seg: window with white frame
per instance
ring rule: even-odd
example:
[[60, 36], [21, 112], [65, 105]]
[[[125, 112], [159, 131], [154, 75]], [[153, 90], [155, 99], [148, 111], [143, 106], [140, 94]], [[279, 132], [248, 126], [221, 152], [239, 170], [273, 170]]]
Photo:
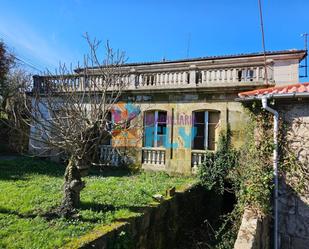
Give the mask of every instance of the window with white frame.
[[193, 115], [192, 126], [193, 124], [192, 134], [193, 138], [192, 143], [192, 149], [199, 150], [215, 150], [216, 144], [216, 130], [218, 126], [220, 117], [220, 113], [217, 111], [195, 111], [194, 113], [193, 111]]
[[145, 112], [144, 117], [144, 147], [165, 147], [166, 143], [167, 135], [167, 112], [165, 111], [156, 110], [154, 111], [149, 111]]

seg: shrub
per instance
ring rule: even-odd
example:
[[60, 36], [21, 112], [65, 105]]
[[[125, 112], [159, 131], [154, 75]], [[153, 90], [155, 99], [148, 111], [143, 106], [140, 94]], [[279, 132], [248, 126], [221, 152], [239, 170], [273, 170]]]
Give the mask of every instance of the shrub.
[[238, 160], [238, 152], [232, 148], [231, 143], [231, 132], [229, 126], [226, 132], [227, 133], [221, 132], [218, 143], [218, 148], [216, 152], [211, 152], [207, 151], [205, 156], [205, 160], [203, 164], [199, 168], [198, 175], [200, 182], [202, 186], [206, 187], [207, 190], [213, 190], [222, 195], [224, 191], [224, 182], [228, 174], [231, 169], [237, 166]]

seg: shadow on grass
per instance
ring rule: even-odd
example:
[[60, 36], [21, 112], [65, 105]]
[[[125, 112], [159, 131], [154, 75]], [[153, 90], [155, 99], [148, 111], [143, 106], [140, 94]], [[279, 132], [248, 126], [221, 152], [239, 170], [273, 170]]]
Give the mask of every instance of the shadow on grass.
[[91, 210], [95, 212], [101, 212], [116, 211], [122, 209], [127, 209], [133, 212], [142, 212], [148, 206], [135, 206], [121, 205], [117, 206], [106, 204], [97, 203], [85, 202], [81, 202], [80, 208], [78, 209], [83, 210]]
[[[101, 212], [105, 213], [110, 211], [113, 212], [123, 209], [127, 209], [132, 212], [137, 213], [144, 213], [146, 206], [127, 206], [125, 205], [121, 206], [117, 206], [99, 203], [81, 202], [80, 207], [77, 212], [70, 217], [64, 218], [67, 220], [77, 220], [82, 222], [97, 223], [101, 220], [97, 218], [87, 218], [82, 216], [78, 211], [86, 210], [90, 210], [94, 212]], [[50, 209], [51, 210], [47, 212], [31, 213], [21, 213], [15, 210], [5, 209], [7, 208], [0, 207], [0, 214], [4, 214], [17, 216], [18, 218], [25, 219], [33, 219], [37, 217], [43, 217], [46, 221], [50, 221], [63, 218], [57, 212], [58, 207], [54, 207]], [[114, 221], [123, 221], [128, 220], [131, 218], [119, 218]]]
[[[33, 158], [29, 157], [23, 157], [0, 157], [0, 180], [26, 180], [26, 175], [33, 174], [37, 174], [46, 175], [54, 177], [63, 177], [65, 170], [65, 165], [63, 164], [53, 162], [46, 159]], [[95, 167], [91, 167], [87, 176], [119, 177], [133, 176], [129, 169], [124, 168], [108, 167], [101, 168]]]
[[113, 205], [104, 204], [98, 203], [85, 202], [81, 202], [79, 210], [89, 210], [97, 212], [102, 212], [115, 211], [120, 208]]
[[23, 214], [18, 212], [14, 210], [7, 209], [2, 207], [0, 207], [0, 213], [2, 214], [15, 215], [19, 217], [20, 218], [28, 219], [29, 218], [34, 218], [38, 216], [35, 214], [31, 214], [27, 213]]
[[64, 166], [47, 160], [43, 160], [35, 158], [19, 157], [21, 158], [7, 159], [0, 159], [0, 180], [24, 180], [26, 175], [31, 174], [36, 174], [47, 175], [57, 177], [63, 176], [65, 168]]
[[108, 167], [92, 167], [89, 171], [89, 176], [96, 176], [113, 177], [123, 177], [135, 175], [128, 169], [123, 167], [112, 167], [106, 166]]

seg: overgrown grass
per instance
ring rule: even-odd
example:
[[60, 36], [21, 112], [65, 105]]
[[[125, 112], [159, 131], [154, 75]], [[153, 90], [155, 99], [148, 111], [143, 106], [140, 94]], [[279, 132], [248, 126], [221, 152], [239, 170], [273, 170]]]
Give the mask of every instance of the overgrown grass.
[[61, 202], [64, 167], [51, 162], [26, 158], [11, 160], [0, 160], [0, 248], [17, 248], [30, 249], [58, 248], [80, 236], [89, 233], [97, 227], [140, 214], [141, 210], [152, 202], [152, 194], [163, 193], [171, 186], [182, 187], [188, 184], [192, 184], [195, 180], [191, 178], [177, 177], [171, 177], [163, 173], [144, 173], [133, 175], [123, 171], [111, 171], [99, 172], [95, 171], [85, 178], [86, 186], [81, 195], [81, 209], [79, 218], [69, 220], [60, 218], [48, 219], [43, 216]]

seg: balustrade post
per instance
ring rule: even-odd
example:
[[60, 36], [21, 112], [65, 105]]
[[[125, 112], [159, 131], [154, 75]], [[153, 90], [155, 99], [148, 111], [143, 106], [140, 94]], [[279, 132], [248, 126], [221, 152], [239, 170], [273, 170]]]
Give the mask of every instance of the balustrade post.
[[189, 73], [190, 74], [189, 79], [189, 85], [195, 86], [196, 84], [196, 69], [197, 69], [196, 65], [190, 65], [189, 70], [190, 70]]
[[203, 85], [206, 81], [206, 76], [205, 78], [206, 74], [206, 71], [202, 70], [204, 71], [201, 71], [202, 77], [202, 83]]
[[201, 165], [202, 163], [202, 154], [200, 153], [198, 153], [198, 165]]
[[150, 165], [151, 161], [151, 150], [147, 150], [148, 156], [148, 162]]
[[79, 89], [80, 91], [84, 91], [85, 89], [85, 81], [83, 76], [79, 76]]
[[164, 81], [165, 79], [164, 75], [166, 74], [162, 73], [160, 75], [160, 85], [163, 87], [165, 83]]
[[232, 68], [232, 81], [235, 82], [236, 82], [237, 76], [237, 71], [235, 67], [233, 70]]
[[183, 84], [186, 84], [184, 85], [188, 84], [188, 81], [187, 72], [183, 72]]

